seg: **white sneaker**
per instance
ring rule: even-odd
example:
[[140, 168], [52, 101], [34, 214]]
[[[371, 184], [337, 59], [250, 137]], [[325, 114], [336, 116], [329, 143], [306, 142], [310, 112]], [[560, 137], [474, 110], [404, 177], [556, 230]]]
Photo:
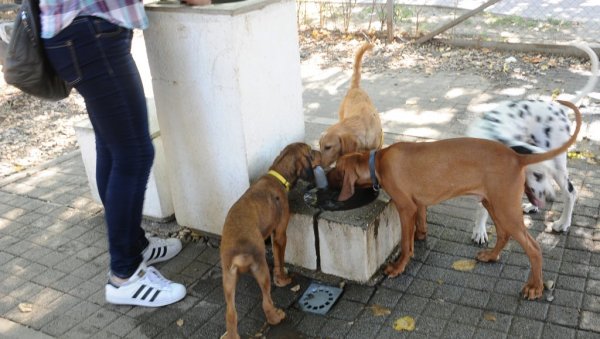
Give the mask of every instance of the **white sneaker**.
[[106, 301], [113, 304], [142, 306], [151, 307], [158, 307], [168, 305], [176, 302], [184, 298], [186, 294], [186, 288], [181, 284], [172, 282], [165, 278], [153, 267], [147, 267], [145, 263], [142, 263], [135, 273], [131, 276], [127, 282], [117, 286], [110, 281], [110, 276], [108, 282], [105, 286], [105, 293]]
[[170, 238], [164, 239], [156, 237], [148, 237], [149, 244], [142, 253], [144, 262], [148, 265], [152, 265], [152, 264], [165, 261], [170, 259], [177, 255], [182, 249], [182, 244], [180, 240], [175, 238]]

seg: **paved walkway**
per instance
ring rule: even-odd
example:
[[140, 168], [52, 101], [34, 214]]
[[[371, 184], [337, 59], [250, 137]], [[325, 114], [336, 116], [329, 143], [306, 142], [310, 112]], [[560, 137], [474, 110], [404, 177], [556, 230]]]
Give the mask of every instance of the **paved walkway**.
[[[428, 241], [416, 243], [416, 254], [404, 275], [393, 279], [378, 278], [371, 286], [343, 282], [344, 292], [333, 308], [324, 316], [301, 312], [296, 302], [313, 278], [290, 266], [294, 281], [290, 287], [273, 289], [273, 300], [288, 313], [285, 322], [273, 328], [265, 325], [257, 284], [249, 277], [244, 277], [238, 285], [239, 328], [245, 337], [288, 338], [388, 338], [396, 337], [485, 338], [525, 337], [530, 338], [598, 338], [600, 334], [600, 167], [585, 160], [570, 160], [571, 174], [579, 194], [570, 231], [566, 234], [544, 233], [544, 224], [555, 218], [563, 204], [556, 202], [541, 213], [525, 217], [531, 232], [543, 247], [545, 280], [555, 281], [555, 290], [546, 291], [541, 301], [525, 301], [519, 297], [519, 290], [527, 278], [529, 264], [521, 248], [512, 240], [498, 263], [476, 265], [473, 271], [461, 272], [451, 269], [456, 260], [473, 258], [480, 248], [470, 242], [474, 203], [463, 197], [429, 208], [428, 218], [430, 229]], [[217, 238], [186, 242], [182, 253], [171, 261], [157, 265], [167, 277], [187, 284], [188, 296], [177, 304], [157, 309], [109, 305], [103, 300], [108, 262], [107, 244], [102, 208], [91, 199], [80, 154], [75, 152], [35, 169], [0, 181], [0, 337], [29, 338], [219, 338], [224, 331], [224, 302], [222, 293]], [[427, 76], [417, 73], [396, 71], [399, 87], [377, 88], [378, 79], [393, 76], [386, 73], [377, 77], [365, 74], [363, 86], [371, 93], [384, 118], [388, 143], [406, 137], [442, 138], [457, 135], [473, 115], [478, 103], [496, 101], [514, 84], [493, 84], [477, 76], [443, 73]], [[307, 141], [315, 145], [319, 134], [335, 115], [337, 105], [347, 84], [348, 73], [331, 70], [329, 81], [304, 74]], [[395, 319], [410, 315], [417, 321], [414, 332], [398, 332], [393, 327]], [[581, 88], [568, 79], [581, 83], [583, 78], [570, 74], [554, 74], [566, 88]], [[165, 233], [179, 228], [174, 222], [162, 225], [146, 222], [145, 228]], [[323, 277], [327, 283], [338, 285], [342, 282], [333, 277]], [[447, 116], [442, 124], [434, 113]], [[460, 87], [465, 95], [455, 95]]]

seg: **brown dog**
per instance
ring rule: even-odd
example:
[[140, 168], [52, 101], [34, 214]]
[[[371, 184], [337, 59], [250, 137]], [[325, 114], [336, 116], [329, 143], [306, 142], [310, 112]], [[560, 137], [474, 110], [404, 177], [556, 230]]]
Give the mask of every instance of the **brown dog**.
[[284, 148], [269, 169], [268, 173], [257, 179], [230, 209], [226, 217], [221, 240], [220, 250], [224, 296], [227, 304], [225, 338], [239, 338], [237, 327], [237, 314], [235, 306], [235, 291], [239, 274], [250, 271], [258, 282], [262, 292], [262, 306], [268, 323], [272, 325], [278, 324], [285, 317], [285, 313], [274, 306], [270, 291], [270, 275], [265, 255], [266, 251], [264, 240], [271, 235], [274, 258], [274, 282], [276, 286], [284, 286], [290, 283], [291, 279], [285, 272], [283, 267], [286, 242], [286, 231], [290, 215], [287, 193], [299, 178], [308, 179], [312, 178], [313, 168], [320, 165], [320, 153], [311, 149], [309, 145], [302, 143], [293, 143]]
[[568, 141], [560, 147], [544, 153], [523, 155], [495, 141], [471, 138], [458, 138], [433, 142], [413, 143], [400, 142], [376, 152], [355, 153], [340, 157], [335, 168], [328, 173], [329, 184], [334, 187], [341, 183], [342, 188], [338, 200], [344, 201], [353, 195], [355, 186], [363, 187], [379, 183], [391, 197], [400, 216], [402, 230], [400, 259], [385, 268], [385, 273], [393, 277], [403, 272], [414, 250], [414, 238], [424, 239], [427, 233], [426, 218], [426, 207], [460, 195], [474, 195], [479, 197], [496, 225], [497, 241], [493, 249], [480, 252], [476, 258], [482, 262], [497, 261], [509, 238], [513, 237], [524, 249], [530, 260], [531, 272], [527, 283], [522, 290], [523, 295], [530, 299], [541, 298], [543, 290], [541, 249], [535, 239], [528, 233], [523, 221], [521, 200], [525, 179], [524, 166], [550, 159], [566, 151], [575, 141], [581, 125], [581, 115], [576, 106], [569, 102], [558, 101], [575, 112], [577, 124], [575, 131]]
[[383, 133], [379, 114], [368, 95], [359, 85], [361, 76], [361, 64], [362, 58], [365, 52], [373, 47], [370, 43], [365, 43], [358, 51], [355, 57], [354, 69], [350, 87], [339, 108], [339, 122], [331, 126], [324, 132], [319, 141], [322, 158], [322, 167], [327, 168], [339, 158], [343, 154], [360, 151], [379, 149], [383, 146]]

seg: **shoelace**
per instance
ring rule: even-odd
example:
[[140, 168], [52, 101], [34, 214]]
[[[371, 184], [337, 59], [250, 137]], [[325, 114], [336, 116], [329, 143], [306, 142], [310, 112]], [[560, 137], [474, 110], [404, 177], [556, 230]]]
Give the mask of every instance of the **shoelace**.
[[162, 276], [158, 270], [151, 266], [150, 266], [146, 268], [145, 272], [145, 276], [151, 283], [156, 284], [162, 289], [165, 289], [170, 286], [171, 282], [171, 281]]

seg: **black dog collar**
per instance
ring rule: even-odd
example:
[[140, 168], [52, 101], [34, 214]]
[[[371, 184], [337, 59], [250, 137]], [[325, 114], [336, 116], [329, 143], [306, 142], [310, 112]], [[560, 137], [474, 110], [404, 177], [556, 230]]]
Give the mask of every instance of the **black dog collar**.
[[380, 186], [375, 173], [375, 158], [376, 150], [372, 150], [370, 151], [369, 162], [369, 167], [371, 180], [373, 184], [373, 189], [377, 192], [380, 188]]

